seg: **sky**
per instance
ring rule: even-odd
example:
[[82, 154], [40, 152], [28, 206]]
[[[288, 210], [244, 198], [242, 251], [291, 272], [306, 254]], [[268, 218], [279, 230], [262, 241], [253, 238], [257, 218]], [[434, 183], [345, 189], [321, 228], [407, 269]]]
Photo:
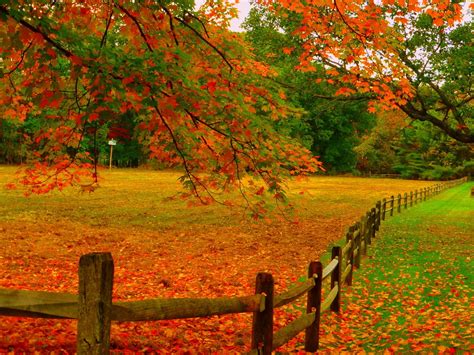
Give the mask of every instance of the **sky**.
[[[231, 22], [231, 30], [236, 31], [243, 31], [240, 27], [240, 25], [248, 14], [250, 9], [250, 0], [238, 0], [239, 2], [236, 6], [239, 12], [239, 17]], [[198, 7], [203, 4], [206, 0], [196, 0], [195, 3], [196, 3], [196, 7]]]

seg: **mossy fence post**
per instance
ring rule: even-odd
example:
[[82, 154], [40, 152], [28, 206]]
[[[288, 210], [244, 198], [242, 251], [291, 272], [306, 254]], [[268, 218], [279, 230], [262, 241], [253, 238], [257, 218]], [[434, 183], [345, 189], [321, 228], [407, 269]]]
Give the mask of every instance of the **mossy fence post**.
[[382, 215], [382, 220], [385, 220], [386, 212], [386, 205], [387, 203], [386, 198], [383, 198], [382, 208], [383, 206]]
[[342, 266], [341, 268], [342, 256], [342, 250], [340, 246], [336, 246], [332, 248], [332, 259], [338, 258], [338, 263], [331, 275], [331, 290], [337, 285], [339, 289], [335, 298], [331, 305], [330, 309], [334, 312], [340, 312], [341, 297], [342, 287], [341, 282]]
[[319, 347], [319, 334], [320, 324], [321, 304], [322, 282], [322, 278], [323, 266], [321, 262], [311, 262], [308, 268], [308, 278], [312, 278], [315, 274], [316, 276], [314, 279], [315, 283], [314, 287], [308, 292], [307, 299], [307, 313], [315, 312], [315, 319], [311, 326], [307, 327], [305, 331], [305, 351], [310, 352], [316, 352]]
[[114, 270], [113, 260], [110, 253], [93, 253], [80, 256], [79, 267], [79, 289], [78, 312], [77, 335], [77, 353], [81, 355], [92, 354], [108, 354], [110, 345], [111, 312], [112, 304], [112, 294]]
[[347, 261], [351, 263], [351, 268], [349, 273], [346, 279], [346, 284], [349, 286], [353, 285], [352, 284], [353, 273], [354, 263], [354, 251], [355, 247], [354, 234], [355, 227], [354, 225], [349, 228], [349, 230], [346, 235], [346, 243], [351, 243], [351, 247], [349, 249], [347, 256]]
[[376, 208], [372, 208], [371, 211], [372, 216], [371, 231], [370, 240], [374, 239], [376, 235], [376, 231], [378, 230], [377, 223], [377, 210]]
[[381, 222], [381, 206], [382, 204], [380, 200], [376, 203], [376, 215], [377, 213], [376, 220], [377, 220], [376, 227], [376, 231], [379, 231], [380, 226]]
[[274, 283], [272, 275], [268, 273], [258, 273], [256, 279], [256, 294], [265, 294], [265, 309], [261, 312], [254, 312], [253, 321], [252, 338], [251, 349], [258, 349], [259, 354], [269, 355], [272, 353], [273, 337], [273, 313]]

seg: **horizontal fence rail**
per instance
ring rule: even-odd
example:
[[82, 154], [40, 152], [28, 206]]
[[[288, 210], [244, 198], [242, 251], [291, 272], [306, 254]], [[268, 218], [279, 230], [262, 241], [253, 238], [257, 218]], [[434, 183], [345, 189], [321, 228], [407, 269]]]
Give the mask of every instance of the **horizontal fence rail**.
[[[269, 354], [285, 344], [301, 332], [305, 330], [305, 351], [316, 352], [319, 346], [320, 315], [326, 311], [339, 312], [343, 285], [351, 286], [354, 267], [360, 268], [361, 257], [365, 255], [388, 212], [392, 217], [396, 209], [397, 213], [447, 189], [465, 182], [467, 178], [437, 184], [433, 186], [390, 197], [377, 202], [363, 217], [349, 228], [343, 246], [332, 247], [331, 260], [325, 267], [319, 260], [309, 263], [307, 280], [297, 283], [293, 288], [278, 294], [274, 294], [274, 279], [270, 273], [258, 273], [256, 279], [255, 294], [241, 297], [203, 298], [161, 298], [136, 301], [112, 302], [112, 293], [114, 267], [111, 253], [94, 253], [81, 256], [79, 263], [79, 294], [75, 294], [7, 289], [0, 289], [0, 315], [22, 317], [69, 319], [77, 319], [77, 354], [108, 353], [110, 345], [110, 330], [112, 321], [152, 321], [199, 317], [249, 312], [253, 312], [251, 354]], [[306, 313], [273, 333], [274, 309], [289, 304], [306, 295], [307, 301]], [[326, 295], [322, 296], [322, 285], [324, 281], [330, 282], [329, 289]]]

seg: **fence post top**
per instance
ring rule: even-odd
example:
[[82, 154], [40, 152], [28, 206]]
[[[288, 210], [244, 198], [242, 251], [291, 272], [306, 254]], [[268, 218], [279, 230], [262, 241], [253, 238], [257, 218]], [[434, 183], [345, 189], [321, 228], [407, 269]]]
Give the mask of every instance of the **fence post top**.
[[272, 281], [273, 283], [273, 277], [271, 273], [265, 272], [259, 272], [256, 277], [257, 280], [268, 281]]
[[113, 262], [112, 254], [109, 252], [92, 252], [94, 253], [90, 253], [82, 255], [81, 254], [79, 261], [79, 265], [83, 265], [95, 261], [109, 262], [111, 261]]

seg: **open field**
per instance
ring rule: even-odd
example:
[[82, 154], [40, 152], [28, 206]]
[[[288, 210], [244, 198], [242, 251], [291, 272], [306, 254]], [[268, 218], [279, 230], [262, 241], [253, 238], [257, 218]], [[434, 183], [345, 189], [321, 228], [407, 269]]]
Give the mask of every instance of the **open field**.
[[[341, 238], [345, 229], [361, 216], [377, 199], [427, 186], [430, 182], [340, 177], [317, 177], [289, 185], [300, 219], [298, 224], [276, 218], [271, 223], [250, 221], [242, 211], [219, 206], [187, 208], [184, 201], [164, 201], [179, 190], [178, 173], [137, 170], [106, 171], [100, 188], [92, 194], [80, 194], [75, 190], [44, 196], [23, 197], [21, 191], [0, 190], [0, 287], [72, 292], [77, 291], [77, 264], [80, 255], [94, 251], [111, 251], [115, 261], [114, 299], [138, 299], [156, 297], [214, 297], [226, 295], [244, 295], [253, 293], [255, 275], [259, 270], [274, 273], [277, 293], [306, 273], [307, 263], [320, 257], [330, 243]], [[135, 350], [153, 349], [209, 351], [243, 351], [248, 349], [251, 315], [235, 315], [191, 320], [114, 324], [112, 328], [112, 348]], [[0, 321], [0, 351], [14, 349], [74, 351], [75, 346], [75, 321], [21, 319], [9, 317]], [[0, 184], [4, 185], [12, 178], [15, 168], [0, 166]]]

